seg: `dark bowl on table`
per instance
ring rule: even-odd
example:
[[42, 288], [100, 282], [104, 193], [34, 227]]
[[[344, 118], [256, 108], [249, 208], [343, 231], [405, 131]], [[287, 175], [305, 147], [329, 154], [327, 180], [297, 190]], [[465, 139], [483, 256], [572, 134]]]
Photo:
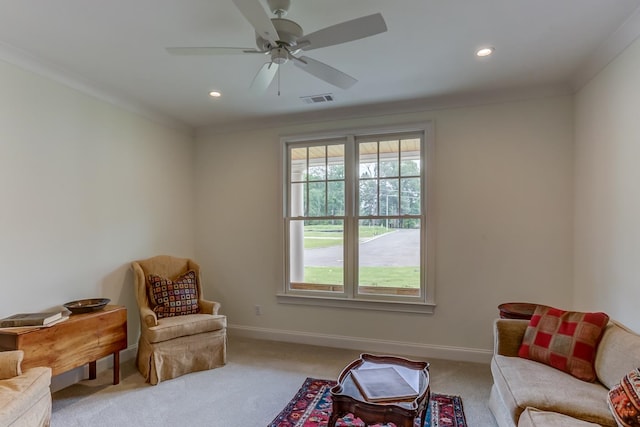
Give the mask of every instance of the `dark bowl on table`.
[[111, 300], [107, 298], [94, 298], [92, 299], [85, 299], [68, 302], [62, 305], [73, 314], [77, 314], [91, 312], [100, 310], [104, 308]]

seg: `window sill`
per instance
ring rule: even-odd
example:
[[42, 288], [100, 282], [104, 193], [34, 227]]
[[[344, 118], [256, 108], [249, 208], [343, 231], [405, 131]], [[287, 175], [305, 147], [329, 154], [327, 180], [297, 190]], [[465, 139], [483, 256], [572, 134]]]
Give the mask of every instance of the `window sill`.
[[436, 304], [429, 302], [406, 302], [396, 301], [374, 300], [350, 299], [325, 297], [325, 296], [298, 295], [278, 293], [277, 298], [278, 303], [287, 304], [342, 308], [367, 310], [427, 314], [433, 314]]

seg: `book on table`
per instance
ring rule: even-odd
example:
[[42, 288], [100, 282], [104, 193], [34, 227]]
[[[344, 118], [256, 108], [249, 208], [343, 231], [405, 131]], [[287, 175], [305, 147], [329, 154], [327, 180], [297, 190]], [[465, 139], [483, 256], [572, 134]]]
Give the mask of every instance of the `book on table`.
[[56, 312], [24, 313], [15, 314], [6, 318], [0, 319], [0, 327], [4, 328], [7, 327], [41, 326], [46, 326], [59, 321], [63, 318], [61, 311]]
[[356, 369], [351, 371], [352, 378], [367, 401], [375, 403], [412, 400], [418, 396], [418, 392], [401, 376], [397, 370], [392, 367], [383, 367], [385, 368]]

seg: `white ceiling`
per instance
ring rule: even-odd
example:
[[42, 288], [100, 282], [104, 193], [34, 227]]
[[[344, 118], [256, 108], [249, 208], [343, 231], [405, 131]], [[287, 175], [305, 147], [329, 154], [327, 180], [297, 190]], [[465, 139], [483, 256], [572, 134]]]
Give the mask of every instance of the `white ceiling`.
[[[341, 90], [311, 76], [289, 63], [281, 67], [280, 97], [274, 82], [265, 95], [255, 95], [247, 89], [265, 58], [259, 55], [201, 56], [170, 56], [164, 48], [170, 46], [202, 46], [255, 47], [253, 29], [230, 0], [0, 0], [0, 57], [13, 62], [36, 63], [92, 91], [192, 128], [208, 126], [230, 126], [272, 118], [330, 113], [368, 104], [381, 105], [403, 102], [427, 102], [445, 97], [536, 87], [570, 87], [582, 77], [590, 59], [621, 31], [625, 23], [639, 15], [640, 0], [293, 0], [287, 18], [298, 22], [307, 33], [338, 23], [381, 11], [389, 31], [366, 39], [311, 51], [306, 55], [324, 62], [358, 79], [358, 84], [347, 90]], [[311, 105], [303, 103], [300, 96], [333, 93], [336, 102]], [[496, 52], [491, 58], [477, 59], [473, 52], [481, 46], [495, 46]], [[220, 90], [224, 96], [215, 100], [206, 95], [213, 89]]]

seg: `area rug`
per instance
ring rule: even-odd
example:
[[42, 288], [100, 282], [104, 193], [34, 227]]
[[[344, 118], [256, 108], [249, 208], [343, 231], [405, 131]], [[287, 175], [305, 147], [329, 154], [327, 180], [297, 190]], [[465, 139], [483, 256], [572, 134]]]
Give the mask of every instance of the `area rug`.
[[[326, 427], [331, 413], [332, 405], [330, 388], [336, 385], [335, 381], [321, 379], [307, 378], [300, 389], [289, 403], [274, 420], [267, 427]], [[459, 396], [442, 395], [431, 392], [430, 401], [424, 424], [417, 420], [414, 427], [467, 427], [461, 400]], [[354, 418], [351, 413], [336, 422], [336, 427], [363, 427], [366, 425], [358, 418]], [[377, 424], [371, 427], [395, 427], [393, 423], [385, 425]]]

